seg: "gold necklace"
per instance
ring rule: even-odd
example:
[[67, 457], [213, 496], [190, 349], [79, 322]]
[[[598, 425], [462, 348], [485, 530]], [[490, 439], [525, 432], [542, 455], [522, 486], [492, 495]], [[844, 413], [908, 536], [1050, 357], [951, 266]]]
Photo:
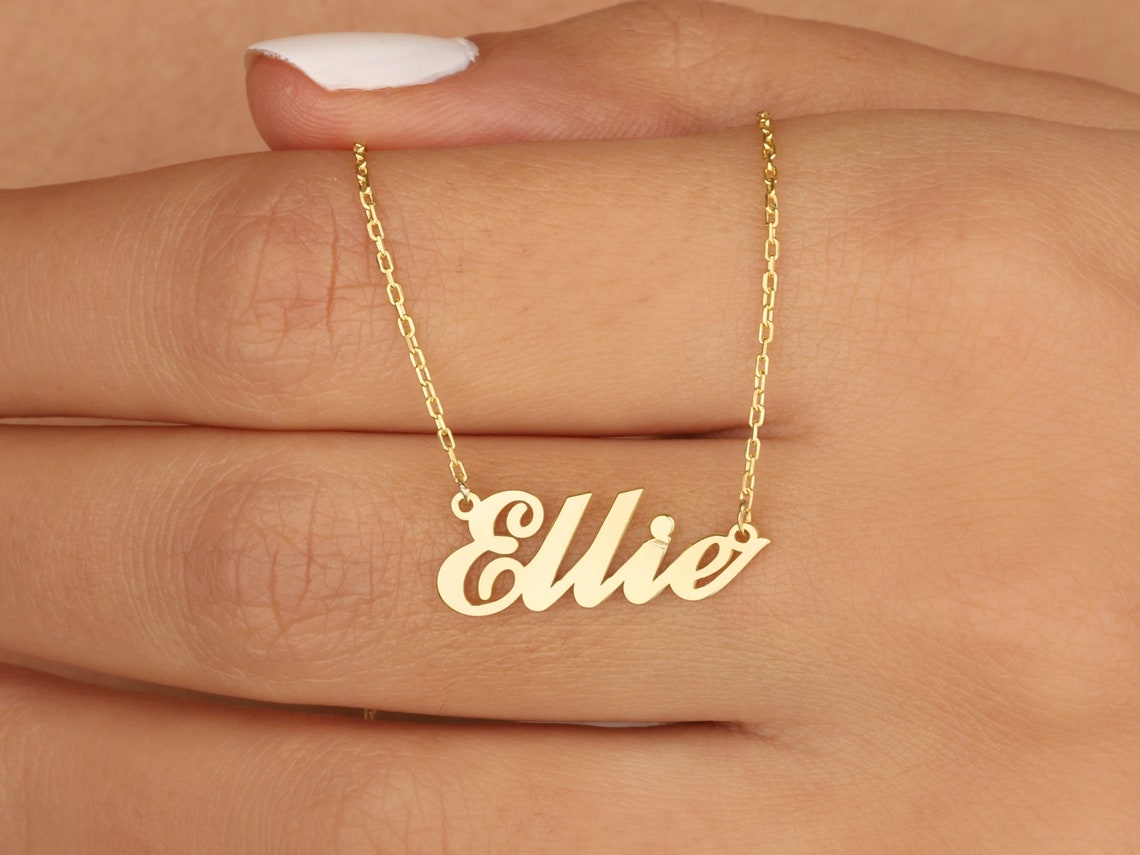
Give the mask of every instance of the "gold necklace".
[[[387, 249], [369, 178], [365, 145], [354, 145], [360, 202], [367, 216], [369, 236], [376, 246], [375, 259], [386, 281], [386, 296], [397, 312], [398, 325], [458, 490], [451, 502], [452, 513], [469, 527], [470, 541], [453, 552], [441, 563], [436, 587], [444, 603], [459, 613], [476, 616], [499, 613], [518, 600], [531, 611], [544, 611], [571, 590], [579, 606], [595, 607], [619, 589], [630, 603], [644, 604], [668, 588], [684, 600], [702, 600], [725, 588], [770, 541], [760, 537], [751, 523], [756, 465], [761, 447], [759, 431], [765, 420], [765, 394], [769, 365], [768, 349], [773, 335], [773, 314], [778, 282], [776, 264], [779, 254], [775, 151], [769, 113], [759, 112], [756, 118], [763, 142], [766, 238], [764, 249], [763, 299], [747, 440], [737, 522], [725, 535], [710, 535], [695, 541], [662, 570], [674, 527], [673, 517], [658, 514], [650, 523], [650, 536], [614, 573], [609, 571], [644, 489], [619, 492], [592, 543], [571, 568], [560, 574], [564, 557], [593, 493], [568, 496], [534, 556], [525, 564], [513, 556], [522, 540], [538, 533], [546, 517], [541, 501], [533, 494], [519, 490], [503, 490], [482, 499], [468, 488], [466, 468], [457, 456], [455, 438], [447, 423], [418, 339], [416, 325], [406, 308], [404, 290], [395, 278], [393, 258]], [[502, 518], [507, 534], [496, 533], [496, 523]], [[510, 585], [496, 584], [506, 573], [511, 575]], [[489, 556], [477, 572], [475, 563]], [[478, 597], [467, 595], [473, 585]]]

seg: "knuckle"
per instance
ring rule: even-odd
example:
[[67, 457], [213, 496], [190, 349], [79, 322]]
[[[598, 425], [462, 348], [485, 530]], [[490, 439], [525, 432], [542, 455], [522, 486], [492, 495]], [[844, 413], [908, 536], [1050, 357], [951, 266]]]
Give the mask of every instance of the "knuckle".
[[[244, 402], [272, 410], [276, 403], [288, 403], [326, 381], [356, 339], [357, 292], [343, 279], [342, 270], [366, 271], [364, 255], [353, 242], [348, 248], [337, 244], [352, 208], [341, 202], [355, 200], [345, 187], [304, 161], [291, 168], [259, 158], [240, 161], [216, 191], [203, 198], [195, 213], [193, 227], [187, 229], [181, 258], [189, 281], [185, 288], [185, 358], [203, 389], [225, 388]], [[361, 256], [341, 264], [345, 253]]]
[[[874, 217], [874, 228], [844, 222], [842, 240], [857, 247], [859, 276], [873, 277], [888, 285], [870, 297], [859, 297], [874, 315], [860, 320], [887, 331], [875, 355], [883, 358], [882, 368], [893, 377], [908, 378], [937, 394], [930, 401], [944, 407], [948, 396], [956, 409], [974, 404], [989, 411], [994, 397], [1024, 395], [1029, 380], [1037, 394], [1035, 406], [1055, 406], [1058, 390], [1048, 388], [1049, 372], [1029, 372], [1029, 367], [1055, 362], [1068, 343], [1067, 330], [1086, 309], [1072, 283], [1079, 263], [1063, 242], [1050, 233], [1058, 219], [1050, 207], [1054, 187], [1046, 187], [1008, 138], [1010, 128], [989, 128], [993, 151], [985, 152], [944, 142], [924, 157], [889, 160], [876, 187], [859, 186], [857, 204]], [[1011, 369], [995, 373], [997, 364]]]
[[386, 752], [381, 757], [371, 757], [362, 763], [359, 754], [341, 766], [357, 773], [340, 785], [343, 796], [337, 818], [336, 838], [342, 851], [397, 851], [413, 853], [455, 853], [473, 850], [455, 847], [460, 841], [456, 832], [467, 825], [461, 821], [456, 828], [454, 810], [450, 807], [460, 795], [457, 788], [424, 754], [398, 755]]
[[640, 0], [614, 9], [618, 16], [618, 31], [640, 37], [645, 55], [641, 63], [651, 62], [652, 66], [673, 73], [691, 73], [704, 66], [715, 67], [717, 57], [723, 57], [726, 52], [737, 53], [740, 37], [748, 35], [759, 16], [750, 11], [709, 0]]
[[186, 525], [183, 593], [192, 654], [212, 669], [242, 678], [301, 679], [327, 673], [363, 647], [373, 610], [373, 573], [382, 545], [374, 499], [354, 479], [300, 463], [264, 463], [220, 480], [206, 489]]
[[[1130, 345], [1139, 330], [1132, 270], [1110, 274], [1090, 262], [1090, 247], [1096, 246], [1093, 205], [1085, 217], [1075, 217], [1069, 176], [1054, 173], [1048, 157], [1052, 136], [1017, 144], [1025, 128], [994, 123], [989, 129], [986, 156], [976, 150], [940, 154], [942, 168], [927, 161], [930, 173], [899, 193], [882, 236], [893, 245], [879, 248], [901, 282], [890, 308], [893, 325], [917, 333], [897, 337], [908, 349], [891, 368], [919, 370], [923, 383], [939, 392], [930, 402], [950, 407], [975, 420], [991, 424], [994, 411], [1010, 412], [1013, 401], [1024, 418], [1011, 423], [1022, 429], [1068, 412], [1082, 431], [1103, 434], [1105, 423], [1132, 434], [1127, 420], [1140, 412], [1140, 396], [1125, 378], [1140, 368], [1140, 359]], [[880, 211], [891, 205], [884, 197]], [[1103, 393], [1114, 389], [1111, 401]]]
[[962, 592], [951, 618], [952, 649], [965, 652], [972, 689], [966, 694], [989, 722], [1026, 728], [1042, 736], [1094, 731], [1112, 721], [1137, 723], [1140, 698], [1140, 613], [1136, 608], [1136, 591], [1127, 594], [1104, 572], [1075, 564], [1067, 574], [1055, 567], [1047, 577], [1040, 571], [1051, 559], [1042, 554], [1035, 560], [1006, 561]]
[[678, 30], [698, 24], [704, 21], [710, 16], [725, 12], [731, 12], [735, 7], [712, 0], [639, 0], [619, 7], [645, 25], [646, 29], [654, 27], [660, 32], [674, 33]]

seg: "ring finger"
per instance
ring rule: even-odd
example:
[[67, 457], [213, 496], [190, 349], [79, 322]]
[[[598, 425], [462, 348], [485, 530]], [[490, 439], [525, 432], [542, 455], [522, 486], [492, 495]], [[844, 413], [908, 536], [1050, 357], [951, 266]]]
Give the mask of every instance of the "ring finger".
[[[592, 611], [575, 606], [572, 592], [538, 615], [518, 604], [486, 620], [449, 612], [436, 592], [436, 573], [445, 556], [466, 541], [466, 527], [446, 512], [452, 491], [435, 438], [336, 434], [244, 433], [188, 428], [5, 428], [0, 463], [14, 485], [0, 500], [0, 546], [7, 557], [0, 579], [0, 648], [23, 655], [144, 681], [262, 700], [507, 719], [675, 721], [749, 719], [757, 714], [776, 715], [783, 685], [798, 680], [793, 665], [812, 647], [822, 654], [828, 636], [807, 613], [813, 586], [792, 580], [808, 554], [790, 543], [821, 543], [820, 525], [840, 533], [868, 525], [860, 510], [807, 514], [805, 498], [836, 464], [775, 444], [764, 477], [782, 485], [763, 497], [762, 526], [783, 527], [786, 542], [771, 561], [765, 552], [731, 586], [696, 609], [666, 591], [649, 607], [632, 609], [619, 593]], [[672, 513], [677, 523], [666, 561], [702, 536], [726, 533], [735, 520], [742, 442], [722, 440], [627, 441], [479, 438], [463, 445], [477, 493], [524, 488], [545, 501], [548, 530], [563, 497], [592, 490], [594, 497], [566, 555], [582, 555], [618, 492], [645, 488], [614, 567], [649, 537], [649, 518]], [[739, 693], [740, 667], [761, 690], [754, 697]], [[529, 561], [544, 533], [524, 540], [518, 556]], [[675, 682], [683, 669], [699, 671], [679, 693]], [[816, 550], [813, 562], [839, 560]]]

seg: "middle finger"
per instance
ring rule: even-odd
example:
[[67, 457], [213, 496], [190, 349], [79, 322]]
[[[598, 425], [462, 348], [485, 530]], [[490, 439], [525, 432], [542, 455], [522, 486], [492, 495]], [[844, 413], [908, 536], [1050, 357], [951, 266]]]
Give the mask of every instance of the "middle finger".
[[[393, 256], [450, 421], [457, 432], [575, 434], [707, 431], [741, 423], [746, 412], [759, 307], [763, 225], [761, 161], [755, 129], [658, 140], [552, 143], [372, 155], [372, 175]], [[285, 153], [207, 162], [88, 184], [13, 192], [0, 198], [0, 249], [7, 271], [0, 312], [13, 335], [0, 338], [0, 414], [114, 417], [249, 427], [342, 428], [419, 431], [431, 428], [370, 252], [349, 155], [334, 153]], [[882, 400], [905, 387], [924, 394], [931, 380], [908, 352], [891, 353], [876, 332], [904, 325], [929, 359], [957, 365], [976, 339], [997, 332], [972, 323], [977, 306], [1038, 285], [1033, 267], [1012, 278], [1008, 261], [1021, 261], [1045, 222], [1079, 208], [1040, 266], [1090, 245], [1112, 245], [1114, 255], [1132, 256], [1130, 181], [1105, 182], [1096, 170], [1137, 171], [1132, 135], [970, 114], [855, 114], [778, 123], [783, 281], [771, 392], [773, 422], [837, 429], [881, 415]], [[1055, 152], [1077, 147], [1086, 155], [1057, 170]], [[1097, 277], [1096, 258], [1079, 272]]]

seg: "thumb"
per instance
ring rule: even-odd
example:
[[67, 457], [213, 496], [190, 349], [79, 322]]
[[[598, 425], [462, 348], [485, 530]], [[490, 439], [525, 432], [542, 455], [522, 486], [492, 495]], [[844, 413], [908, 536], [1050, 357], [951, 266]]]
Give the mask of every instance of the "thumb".
[[534, 140], [668, 136], [749, 124], [760, 108], [778, 116], [866, 109], [968, 109], [1011, 113], [1105, 127], [1140, 127], [1140, 102], [1130, 94], [1074, 78], [994, 66], [859, 29], [763, 15], [742, 8], [697, 0], [651, 0], [620, 5], [535, 29], [454, 39], [395, 34], [356, 33], [304, 36], [259, 43], [247, 51], [247, 87], [253, 119], [272, 148], [348, 148], [356, 140], [377, 148], [413, 148]]

